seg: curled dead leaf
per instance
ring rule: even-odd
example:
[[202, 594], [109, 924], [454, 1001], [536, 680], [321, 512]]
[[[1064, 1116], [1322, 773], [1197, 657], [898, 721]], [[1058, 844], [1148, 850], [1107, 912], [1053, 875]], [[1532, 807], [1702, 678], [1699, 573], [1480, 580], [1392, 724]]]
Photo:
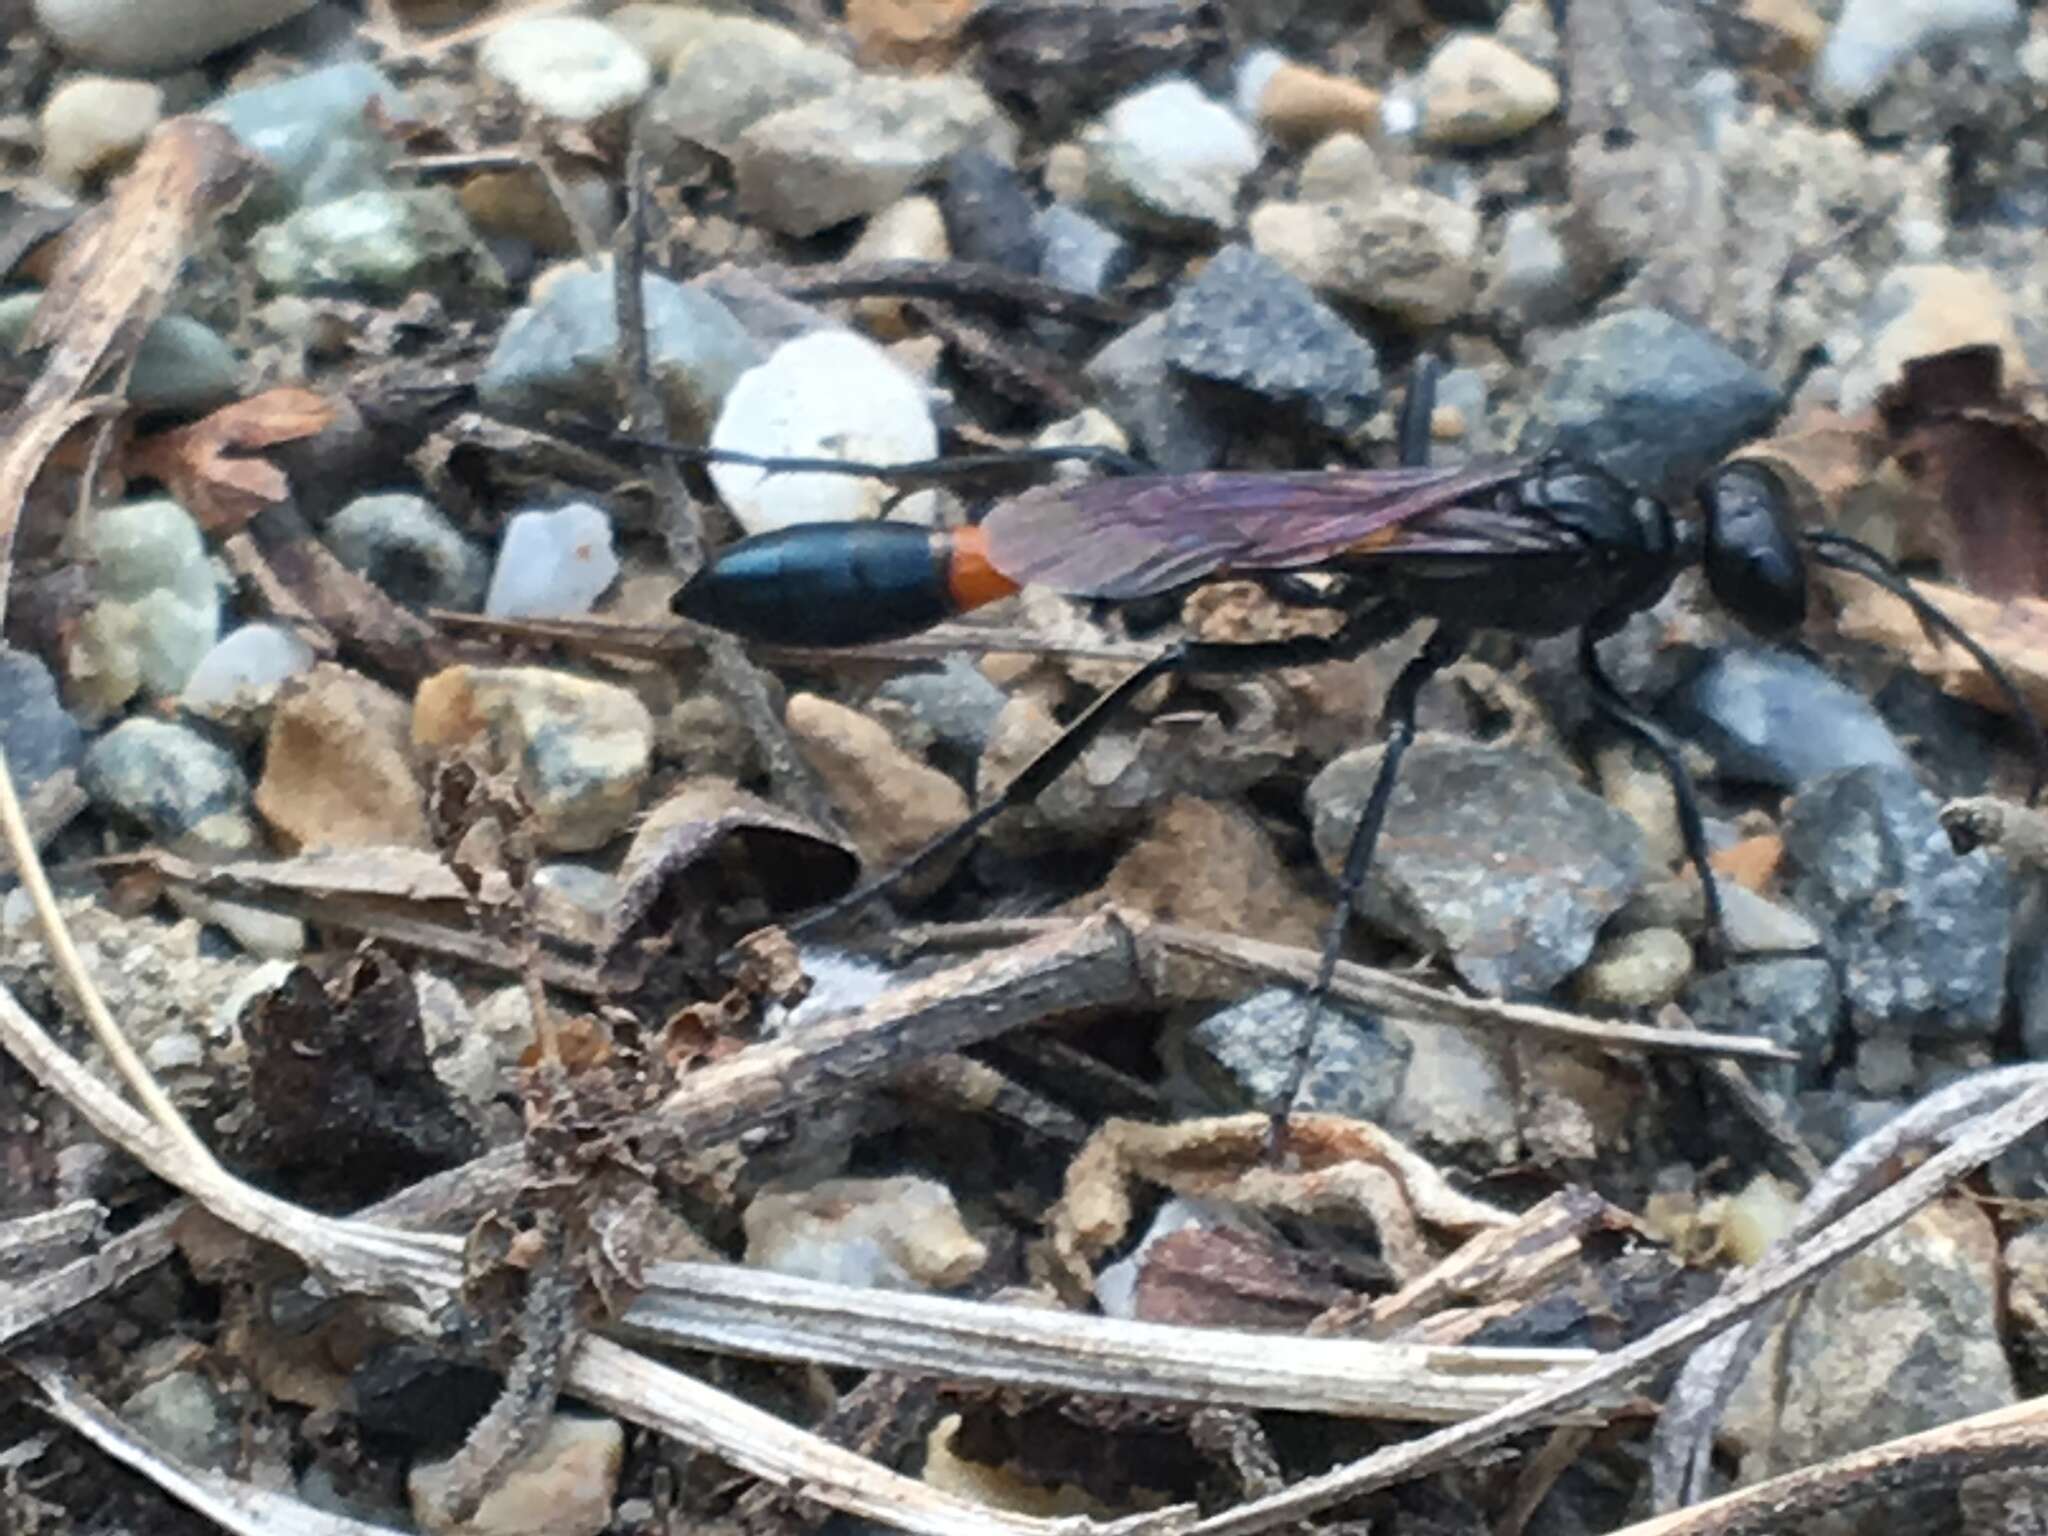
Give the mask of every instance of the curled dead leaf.
[[336, 405], [315, 391], [281, 387], [226, 406], [197, 422], [137, 441], [130, 449], [127, 462], [132, 473], [159, 480], [208, 532], [218, 535], [237, 532], [262, 511], [286, 502], [292, 489], [284, 472], [266, 459], [255, 456], [257, 450], [318, 434], [336, 420]]

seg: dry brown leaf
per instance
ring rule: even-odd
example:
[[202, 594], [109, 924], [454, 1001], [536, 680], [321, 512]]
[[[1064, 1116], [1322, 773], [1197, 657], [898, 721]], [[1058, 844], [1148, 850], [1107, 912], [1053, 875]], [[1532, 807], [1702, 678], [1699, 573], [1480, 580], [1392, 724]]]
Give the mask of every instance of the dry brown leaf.
[[1062, 1197], [1045, 1218], [1060, 1282], [1078, 1297], [1092, 1288], [1092, 1262], [1124, 1240], [1136, 1208], [1132, 1190], [1141, 1183], [1157, 1184], [1185, 1197], [1233, 1203], [1375, 1228], [1387, 1263], [1403, 1282], [1426, 1269], [1437, 1257], [1421, 1229], [1426, 1225], [1462, 1235], [1512, 1221], [1510, 1213], [1458, 1193], [1439, 1170], [1387, 1133], [1368, 1123], [1330, 1115], [1295, 1115], [1288, 1121], [1288, 1148], [1300, 1166], [1276, 1169], [1266, 1159], [1269, 1117], [1246, 1115], [1165, 1125], [1112, 1120], [1091, 1138], [1069, 1165]]
[[281, 387], [226, 406], [199, 421], [134, 443], [127, 460], [131, 472], [159, 480], [210, 534], [221, 535], [241, 530], [253, 516], [288, 499], [290, 487], [284, 472], [265, 459], [241, 454], [317, 434], [335, 421], [336, 410], [331, 401], [313, 391]]
[[134, 168], [116, 185], [107, 202], [70, 229], [43, 298], [23, 345], [51, 349], [27, 395], [0, 427], [0, 618], [11, 580], [15, 537], [29, 487], [57, 442], [80, 420], [117, 409], [119, 402], [81, 398], [90, 389], [121, 378], [143, 336], [161, 314], [184, 261], [202, 227], [240, 200], [252, 181], [256, 163], [224, 126], [191, 116], [162, 123], [146, 143]]
[[[1819, 574], [1838, 603], [1837, 626], [1844, 636], [1897, 650], [1919, 672], [1937, 681], [1944, 691], [2002, 713], [2010, 713], [2010, 702], [1962, 647], [1933, 638], [1907, 603], [1854, 574], [1825, 570]], [[2000, 664], [2035, 715], [2048, 715], [2048, 598], [2014, 597], [2001, 601], [1935, 582], [1914, 581], [1913, 589], [1960, 627]]]

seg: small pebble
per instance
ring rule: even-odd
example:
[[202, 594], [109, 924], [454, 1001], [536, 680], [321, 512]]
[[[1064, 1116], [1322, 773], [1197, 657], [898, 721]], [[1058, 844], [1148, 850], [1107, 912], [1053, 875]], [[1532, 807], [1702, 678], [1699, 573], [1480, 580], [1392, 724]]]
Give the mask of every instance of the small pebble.
[[315, 0], [155, 0], [139, 5], [126, 0], [33, 0], [35, 19], [69, 57], [109, 71], [157, 74], [197, 60], [266, 31], [310, 9]]
[[[938, 454], [938, 433], [925, 388], [876, 345], [848, 331], [825, 331], [802, 336], [779, 347], [766, 362], [744, 374], [727, 397], [711, 437], [711, 447], [769, 456], [825, 457], [884, 464], [930, 460]], [[748, 534], [808, 522], [847, 521], [888, 515], [892, 520], [929, 523], [936, 517], [938, 500], [930, 491], [897, 498], [896, 488], [880, 481], [835, 474], [769, 473], [749, 465], [714, 463], [708, 473], [724, 502]]]
[[238, 709], [266, 706], [282, 683], [312, 667], [315, 658], [312, 648], [294, 632], [279, 625], [252, 623], [236, 628], [205, 654], [186, 683], [179, 701], [184, 708], [209, 716]]
[[551, 1417], [533, 1450], [514, 1464], [469, 1519], [454, 1524], [443, 1515], [445, 1493], [452, 1478], [449, 1462], [420, 1462], [411, 1469], [406, 1480], [412, 1514], [421, 1529], [439, 1536], [597, 1536], [611, 1525], [625, 1443], [624, 1430], [617, 1420], [558, 1413]]
[[1632, 932], [1602, 944], [1573, 981], [1578, 998], [1587, 1005], [1618, 1010], [1652, 1010], [1676, 998], [1693, 972], [1693, 948], [1681, 933], [1669, 928], [1649, 928]]
[[84, 755], [83, 731], [62, 706], [51, 672], [37, 656], [0, 643], [0, 747], [19, 796], [26, 796], [54, 774], [77, 766]]
[[240, 1444], [238, 1416], [212, 1381], [202, 1371], [186, 1369], [167, 1373], [131, 1394], [121, 1403], [121, 1418], [161, 1451], [194, 1467], [213, 1468], [232, 1464]]
[[351, 61], [222, 96], [206, 114], [226, 124], [244, 146], [261, 157], [273, 172], [270, 181], [251, 192], [251, 204], [280, 211], [302, 205], [313, 205], [379, 187], [394, 152], [389, 140], [377, 130], [372, 117], [404, 122], [412, 113], [405, 96], [386, 76], [369, 64]]
[[1484, 306], [1506, 324], [1518, 330], [1554, 321], [1567, 314], [1576, 298], [1576, 282], [1569, 253], [1550, 216], [1540, 207], [1515, 208], [1503, 219], [1498, 264], [1484, 296]]
[[1166, 473], [1188, 473], [1214, 467], [1220, 460], [1230, 435], [1229, 428], [1197, 393], [1195, 386], [1168, 365], [1167, 316], [1154, 313], [1112, 340], [1088, 361], [1083, 371], [1102, 407], [1141, 449], [1147, 460]]
[[93, 519], [91, 535], [94, 581], [103, 601], [88, 615], [71, 658], [72, 675], [93, 702], [103, 708], [114, 708], [139, 689], [153, 696], [172, 696], [182, 689], [219, 634], [220, 602], [213, 569], [197, 524], [176, 502], [166, 499], [102, 509]]
[[960, 51], [963, 31], [975, 7], [974, 0], [847, 0], [844, 22], [853, 38], [857, 57], [864, 66], [920, 73], [946, 67]]
[[425, 849], [433, 846], [422, 789], [412, 766], [409, 710], [403, 699], [367, 678], [324, 662], [282, 696], [274, 711], [265, 745], [263, 773], [254, 793], [254, 805], [287, 851], [400, 846]]
[[488, 577], [488, 559], [428, 499], [407, 493], [387, 493], [358, 497], [331, 518], [322, 535], [343, 563], [364, 576], [394, 600], [413, 606], [473, 610], [481, 599]]
[[654, 724], [645, 706], [627, 689], [570, 674], [538, 668], [481, 668], [456, 665], [424, 680], [415, 696], [412, 729], [414, 747], [429, 754], [462, 747], [487, 732], [503, 759], [516, 767], [521, 789], [534, 809], [536, 831], [544, 848], [575, 853], [600, 847], [630, 825], [651, 763]]
[[983, 89], [971, 80], [953, 76], [923, 79], [860, 75], [838, 90], [754, 121], [739, 137], [730, 154], [743, 207], [779, 232], [804, 237], [874, 212], [898, 200], [962, 148], [977, 144], [1004, 159], [1015, 152], [1015, 130]]
[[1316, 298], [1307, 285], [1267, 257], [1240, 243], [1219, 250], [1193, 279], [1182, 284], [1166, 312], [1165, 355], [1169, 365], [1185, 375], [1228, 386], [1260, 399], [1281, 415], [1297, 419], [1341, 439], [1356, 439], [1372, 419], [1380, 401], [1380, 374], [1374, 349], [1346, 320]]
[[87, 751], [80, 774], [81, 785], [97, 804], [141, 824], [153, 838], [179, 852], [239, 856], [253, 851], [260, 840], [248, 812], [250, 787], [235, 756], [206, 736], [187, 727], [140, 716], [123, 722], [98, 740]]
[[623, 113], [653, 89], [653, 69], [649, 61], [625, 36], [600, 22], [577, 16], [538, 16], [514, 20], [491, 31], [476, 56], [482, 71], [542, 116], [570, 123], [586, 123]]
[[[1167, 1091], [1193, 1095], [1193, 1106], [1228, 1113], [1249, 1109], [1278, 1112], [1281, 1093], [1290, 1079], [1306, 1018], [1304, 994], [1290, 988], [1268, 988], [1172, 1032], [1160, 1048], [1179, 1084], [1170, 1077]], [[1338, 1007], [1325, 1007], [1320, 1016], [1306, 1074], [1292, 1108], [1298, 1112], [1318, 1112], [1377, 1121], [1400, 1094], [1411, 1054], [1406, 1039], [1385, 1032], [1373, 1018]]]
[[1847, 0], [1830, 31], [1815, 72], [1817, 92], [1823, 102], [1842, 112], [1874, 96], [1901, 62], [1941, 41], [2009, 31], [2017, 33], [2024, 23], [2018, 0]]
[[1422, 138], [1431, 143], [1467, 146], [1494, 144], [1521, 134], [1552, 114], [1562, 101], [1556, 78], [1489, 36], [1459, 32], [1440, 45], [1426, 64], [1421, 83], [1423, 99]]
[[[964, 790], [949, 777], [910, 756], [894, 743], [882, 726], [850, 708], [805, 692], [791, 696], [785, 713], [792, 740], [824, 784], [845, 819], [846, 828], [872, 874], [883, 871], [966, 818], [972, 807]], [[967, 850], [961, 848], [953, 859], [942, 858], [904, 881], [906, 894], [926, 893], [941, 885]]]
[[1132, 246], [1123, 237], [1086, 214], [1057, 201], [1039, 212], [1037, 223], [1041, 251], [1040, 276], [1058, 286], [1089, 295], [1102, 295], [1130, 269], [1137, 256]]
[[105, 171], [120, 169], [133, 156], [163, 116], [163, 90], [152, 82], [83, 75], [67, 82], [50, 95], [40, 114], [44, 174], [57, 185], [76, 190]]
[[963, 1224], [950, 1190], [933, 1179], [901, 1177], [869, 1180], [829, 1180], [800, 1191], [765, 1190], [751, 1201], [743, 1218], [747, 1239], [746, 1263], [752, 1266], [847, 1286], [894, 1289], [948, 1289], [965, 1283], [987, 1262], [988, 1250]]
[[[576, 268], [548, 283], [505, 326], [478, 381], [479, 396], [490, 410], [516, 418], [534, 418], [556, 408], [592, 415], [615, 411], [619, 338], [612, 272]], [[665, 408], [670, 431], [679, 436], [700, 437], [742, 374], [761, 360], [761, 350], [725, 305], [707, 292], [650, 272], [642, 283], [649, 370]]]
[[[688, 11], [679, 6], [662, 6], [669, 16], [692, 16], [691, 23], [653, 45], [670, 47], [671, 78], [649, 105], [649, 125], [729, 157], [743, 135], [753, 124], [800, 104], [835, 92], [854, 79], [857, 72], [850, 60], [785, 28], [744, 16]], [[664, 18], [661, 27], [675, 26]]]
[[256, 274], [273, 289], [298, 292], [344, 289], [401, 295], [417, 287], [502, 288], [503, 274], [473, 232], [453, 191], [443, 186], [409, 190], [373, 189], [305, 208], [259, 231], [250, 247]]
[[1389, 187], [1353, 200], [1268, 202], [1251, 212], [1248, 229], [1253, 247], [1318, 291], [1364, 304], [1416, 329], [1433, 330], [1467, 315], [1475, 302], [1481, 222], [1477, 213], [1451, 200], [1416, 187]]
[[[951, 254], [943, 213], [933, 199], [920, 195], [905, 198], [874, 214], [845, 258], [852, 265], [886, 261], [944, 262]], [[854, 310], [869, 333], [894, 341], [910, 333], [902, 299], [883, 296], [856, 299]]]
[[1908, 756], [1870, 700], [1805, 658], [1777, 649], [1724, 649], [1716, 652], [1659, 705], [1659, 713], [1711, 754], [1720, 777], [1790, 789], [1840, 770], [1865, 765], [1909, 767]]
[[497, 618], [543, 618], [576, 617], [587, 613], [618, 576], [619, 566], [613, 547], [611, 522], [602, 510], [588, 503], [577, 503], [555, 510], [518, 513], [508, 522], [483, 611]]
[[1380, 92], [1357, 81], [1298, 64], [1270, 50], [1257, 50], [1240, 66], [1237, 79], [1238, 110], [1258, 123], [1261, 129], [1282, 142], [1298, 146], [1314, 144], [1337, 132], [1374, 133], [1381, 131], [1383, 103]]
[[1081, 136], [1088, 157], [1090, 198], [1111, 212], [1173, 232], [1191, 229], [1211, 233], [1228, 229], [1237, 222], [1236, 201], [1240, 186], [1260, 161], [1257, 136], [1234, 114], [1186, 79], [1168, 79], [1123, 98]]
[[[127, 390], [127, 400], [141, 409], [193, 414], [203, 413], [237, 398], [242, 390], [244, 369], [232, 347], [206, 324], [183, 314], [166, 314], [150, 327], [137, 351]], [[0, 299], [0, 348], [19, 353], [31, 320], [43, 297], [40, 291], [14, 294]]]

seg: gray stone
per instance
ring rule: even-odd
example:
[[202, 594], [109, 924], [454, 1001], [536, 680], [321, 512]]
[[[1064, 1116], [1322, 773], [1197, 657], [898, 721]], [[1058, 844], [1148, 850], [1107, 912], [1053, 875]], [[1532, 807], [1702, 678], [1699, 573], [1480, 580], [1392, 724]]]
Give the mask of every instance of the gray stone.
[[[1644, 883], [1646, 861], [1641, 830], [1626, 815], [1526, 753], [1463, 742], [1421, 741], [1406, 757], [1388, 808], [1385, 829], [1363, 891], [1360, 917], [1424, 950], [1443, 954], [1467, 983], [1494, 994], [1546, 992], [1586, 961], [1602, 924]], [[1317, 776], [1307, 791], [1317, 853], [1326, 870], [1339, 871], [1384, 751], [1371, 747], [1336, 759]]]
[[1840, 970], [1852, 1020], [1860, 1033], [1902, 1032], [1951, 1039], [1989, 1036], [2001, 1019], [2013, 895], [2004, 861], [1984, 851], [1958, 857], [1937, 818], [1938, 803], [1907, 770], [1864, 766], [1816, 780], [1789, 802], [1782, 822], [1786, 856], [1795, 872], [1790, 893], [1802, 910], [1820, 921], [1828, 951]]
[[1815, 1086], [1828, 1065], [1841, 1013], [1841, 996], [1832, 965], [1820, 957], [1786, 957], [1755, 960], [1727, 967], [1698, 978], [1685, 995], [1684, 1008], [1701, 1028], [1725, 1033], [1762, 1035], [1799, 1055], [1799, 1064], [1756, 1068], [1766, 1085], [1788, 1096], [1793, 1089]]
[[[1267, 988], [1236, 1004], [1211, 1013], [1179, 1029], [1162, 1049], [1194, 1090], [1214, 1108], [1282, 1111], [1280, 1096], [1292, 1072], [1306, 1015], [1304, 994], [1290, 988]], [[1407, 1040], [1391, 1036], [1374, 1020], [1328, 1004], [1320, 1013], [1309, 1064], [1293, 1109], [1304, 1112], [1326, 1112], [1364, 1120], [1379, 1120], [1401, 1092], [1410, 1052]]]
[[432, 502], [420, 496], [399, 492], [358, 497], [337, 513], [324, 530], [324, 539], [343, 563], [363, 575], [393, 599], [412, 606], [472, 610], [481, 602], [490, 565], [483, 551], [463, 536]]
[[1187, 473], [1215, 466], [1220, 460], [1229, 434], [1204, 405], [1191, 384], [1168, 368], [1166, 349], [1166, 316], [1158, 313], [1142, 321], [1097, 351], [1084, 370], [1102, 405], [1156, 467], [1168, 473]]
[[130, 1425], [162, 1451], [193, 1466], [220, 1471], [235, 1465], [240, 1447], [239, 1425], [221, 1393], [205, 1375], [195, 1370], [178, 1370], [167, 1374], [137, 1390], [122, 1403], [121, 1415]]
[[[1738, 1475], [1746, 1483], [1825, 1462], [1896, 1437], [1926, 1431], [2010, 1404], [2018, 1397], [2002, 1340], [1997, 1238], [1987, 1213], [1959, 1198], [1922, 1211], [1815, 1283], [1749, 1371], [1722, 1424], [1733, 1443], [1745, 1447]], [[1953, 1507], [1953, 1494], [1942, 1491], [1926, 1499], [1885, 1498], [1855, 1506], [1844, 1529], [1860, 1536], [1893, 1536], [1902, 1531], [1956, 1528], [1941, 1517]]]
[[959, 655], [949, 656], [936, 671], [906, 672], [886, 681], [878, 691], [879, 696], [905, 705], [933, 734], [937, 740], [952, 749], [977, 759], [1009, 698], [972, 662]]
[[1771, 380], [1709, 335], [1662, 311], [1640, 307], [1607, 315], [1557, 339], [1549, 349], [1548, 370], [1520, 439], [1523, 452], [1559, 451], [1596, 463], [1634, 486], [1649, 490], [1690, 481], [1733, 447], [1765, 428], [1779, 409], [1780, 393]]
[[1088, 155], [1088, 197], [1109, 212], [1141, 225], [1170, 232], [1216, 232], [1237, 224], [1236, 198], [1242, 182], [1258, 165], [1260, 153], [1256, 134], [1237, 116], [1184, 78], [1168, 78], [1136, 91], [1113, 104], [1099, 122], [1084, 131], [1081, 142]]
[[2017, 0], [1848, 0], [1831, 29], [1814, 74], [1820, 99], [1838, 110], [1846, 110], [1872, 97], [1903, 60], [1939, 41], [1975, 35], [2021, 32], [2024, 27], [2023, 11]]
[[[485, 407], [514, 417], [536, 417], [551, 409], [567, 409], [586, 416], [615, 410], [619, 337], [612, 273], [575, 271], [550, 282], [537, 302], [518, 310], [506, 326], [477, 384]], [[649, 367], [674, 434], [700, 439], [738, 378], [761, 360], [761, 351], [724, 304], [709, 293], [648, 273], [642, 283]]]
[[403, 94], [380, 71], [363, 62], [347, 62], [226, 95], [207, 114], [227, 125], [244, 146], [261, 157], [272, 169], [274, 185], [251, 198], [258, 210], [321, 203], [380, 186], [394, 152], [389, 142], [373, 125], [368, 114], [373, 101], [383, 116], [401, 121], [412, 115]]
[[257, 845], [257, 831], [249, 815], [250, 785], [235, 757], [211, 739], [187, 727], [140, 716], [124, 722], [92, 744], [83, 761], [80, 783], [97, 804], [141, 824], [154, 838], [179, 852], [246, 854]]
[[1181, 287], [1167, 311], [1162, 347], [1167, 363], [1184, 374], [1243, 390], [1285, 414], [1298, 417], [1344, 440], [1354, 439], [1372, 419], [1380, 401], [1380, 375], [1373, 347], [1290, 273], [1246, 246], [1238, 243], [1221, 249], [1194, 279]]
[[1015, 132], [979, 85], [957, 76], [923, 78], [859, 76], [837, 91], [759, 119], [742, 133], [730, 152], [742, 204], [780, 232], [804, 237], [889, 206], [961, 148], [979, 144], [1004, 157], [1015, 151]]
[[1850, 767], [1873, 766], [1908, 769], [1910, 760], [1870, 701], [1803, 657], [1779, 650], [1725, 649], [1716, 652], [1662, 702], [1658, 713], [1711, 754], [1720, 777], [1789, 788]]
[[1085, 213], [1057, 201], [1038, 213], [1037, 224], [1041, 245], [1039, 276], [1059, 286], [1088, 295], [1102, 295], [1120, 278], [1135, 262], [1135, 250], [1123, 237]]
[[259, 231], [251, 246], [255, 272], [271, 288], [297, 292], [337, 289], [397, 295], [417, 287], [500, 288], [504, 282], [502, 271], [477, 238], [452, 191], [440, 187], [406, 191], [372, 189], [307, 207]]
[[38, 657], [0, 643], [0, 746], [18, 795], [25, 796], [55, 774], [77, 766], [84, 756], [84, 733], [63, 707], [52, 675]]
[[218, 636], [220, 604], [212, 566], [196, 522], [176, 502], [165, 499], [102, 509], [91, 524], [95, 585], [103, 600], [88, 617], [80, 649], [73, 654], [74, 671], [90, 656], [92, 668], [114, 683], [109, 693], [88, 689], [103, 705], [123, 702], [137, 688], [158, 696], [178, 694]]
[[729, 155], [747, 129], [766, 117], [841, 89], [858, 73], [851, 61], [786, 29], [744, 16], [707, 15], [693, 29], [698, 35], [674, 54], [669, 81], [649, 104], [649, 125]]

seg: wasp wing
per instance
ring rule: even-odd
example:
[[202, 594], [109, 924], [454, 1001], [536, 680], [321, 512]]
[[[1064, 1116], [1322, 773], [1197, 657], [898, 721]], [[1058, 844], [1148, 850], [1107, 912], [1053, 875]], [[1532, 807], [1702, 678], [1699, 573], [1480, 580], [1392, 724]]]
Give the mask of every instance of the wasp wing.
[[1331, 561], [1396, 555], [1488, 556], [1554, 547], [1555, 539], [1541, 522], [1488, 503], [1491, 494], [1527, 471], [1527, 461], [1496, 461], [1451, 467], [1290, 473], [1216, 471], [1174, 476], [1143, 476], [1033, 489], [996, 506], [983, 522], [990, 564], [1019, 584], [1041, 584], [1071, 596], [1129, 599], [1167, 591], [1216, 575], [1234, 571], [1298, 569]]

